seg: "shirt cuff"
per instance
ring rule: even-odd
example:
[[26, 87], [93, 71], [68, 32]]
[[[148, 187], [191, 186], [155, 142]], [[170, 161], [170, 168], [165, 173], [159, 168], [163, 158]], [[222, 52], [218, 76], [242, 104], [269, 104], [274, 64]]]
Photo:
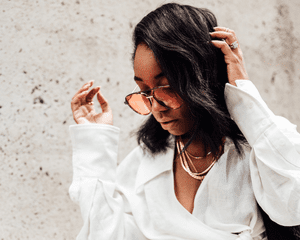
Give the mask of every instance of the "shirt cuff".
[[115, 179], [115, 175], [117, 164], [118, 144], [120, 128], [114, 126], [105, 124], [79, 124], [77, 125], [71, 125], [69, 128], [71, 136], [73, 151], [73, 166], [74, 178], [83, 177], [95, 177], [110, 181]]
[[275, 116], [263, 100], [255, 86], [251, 81], [247, 80], [236, 80], [236, 86], [227, 83], [225, 87], [225, 99], [227, 106], [229, 112], [232, 118], [238, 126], [241, 131], [244, 135], [251, 146], [253, 146], [256, 141], [263, 132], [274, 123], [274, 118]]

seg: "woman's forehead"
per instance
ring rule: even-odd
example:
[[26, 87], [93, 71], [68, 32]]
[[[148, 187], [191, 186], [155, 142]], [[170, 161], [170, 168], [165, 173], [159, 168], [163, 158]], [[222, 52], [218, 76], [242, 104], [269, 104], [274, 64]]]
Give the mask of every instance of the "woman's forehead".
[[148, 48], [147, 45], [143, 45], [139, 44], [137, 48], [134, 60], [134, 69], [135, 73], [142, 74], [146, 73], [149, 74], [159, 74], [161, 71], [160, 67], [151, 49]]
[[156, 59], [155, 58], [153, 51], [144, 43], [142, 43], [138, 45], [136, 51], [134, 61], [139, 60], [141, 58], [151, 58], [152, 60], [152, 58]]

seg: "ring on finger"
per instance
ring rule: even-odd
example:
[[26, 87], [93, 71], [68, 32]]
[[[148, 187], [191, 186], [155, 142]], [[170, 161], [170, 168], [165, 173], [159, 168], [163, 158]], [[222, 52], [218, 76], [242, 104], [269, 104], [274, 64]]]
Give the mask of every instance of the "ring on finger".
[[232, 49], [236, 49], [238, 46], [238, 42], [236, 41], [232, 42], [234, 43], [229, 44], [230, 48]]

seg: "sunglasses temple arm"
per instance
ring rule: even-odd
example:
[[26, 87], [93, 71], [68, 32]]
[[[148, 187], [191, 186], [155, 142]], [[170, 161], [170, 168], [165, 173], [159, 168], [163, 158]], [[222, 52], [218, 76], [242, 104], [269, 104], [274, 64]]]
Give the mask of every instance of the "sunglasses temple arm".
[[137, 84], [134, 89], [131, 93], [133, 93], [136, 89], [138, 86]]

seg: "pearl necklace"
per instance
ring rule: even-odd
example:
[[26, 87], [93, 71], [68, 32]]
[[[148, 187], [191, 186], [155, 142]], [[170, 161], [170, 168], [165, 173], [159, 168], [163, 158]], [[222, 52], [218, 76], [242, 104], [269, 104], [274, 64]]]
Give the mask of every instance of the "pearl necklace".
[[[202, 182], [204, 178], [208, 172], [213, 166], [215, 164], [216, 160], [214, 157], [214, 159], [210, 166], [203, 171], [199, 173], [197, 173], [197, 170], [194, 165], [192, 161], [190, 156], [195, 157], [186, 151], [188, 150], [186, 150], [180, 155], [179, 155], [182, 150], [184, 146], [184, 145], [180, 136], [179, 138], [180, 139], [176, 141], [177, 146], [178, 156], [180, 156], [181, 164], [184, 170], [192, 177]], [[193, 168], [194, 172], [191, 171], [187, 161], [188, 160]], [[199, 159], [204, 158], [210, 154], [212, 153], [210, 151], [206, 156], [202, 157], [196, 157], [194, 158]]]

